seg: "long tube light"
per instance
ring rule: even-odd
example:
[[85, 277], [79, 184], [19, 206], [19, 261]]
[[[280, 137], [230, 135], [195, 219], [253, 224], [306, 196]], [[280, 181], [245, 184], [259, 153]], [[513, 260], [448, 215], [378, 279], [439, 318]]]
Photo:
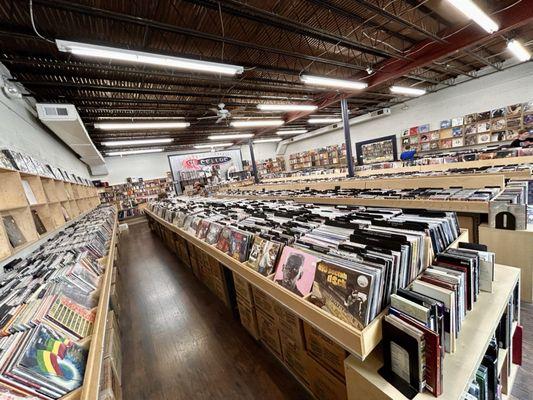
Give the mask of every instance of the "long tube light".
[[492, 19], [471, 0], [448, 0], [450, 3], [465, 15], [476, 23], [486, 31], [486, 32], [491, 33], [498, 31], [499, 27], [497, 23]]
[[254, 136], [254, 134], [223, 134], [221, 135], [214, 135], [208, 136], [209, 141], [210, 140], [222, 140], [235, 139], [239, 139], [250, 138]]
[[114, 156], [133, 155], [137, 154], [152, 153], [161, 152], [165, 149], [161, 148], [157, 148], [157, 149], [134, 150], [111, 152], [105, 154], [108, 156]]
[[310, 118], [307, 122], [310, 124], [325, 124], [334, 123], [342, 121], [342, 118]]
[[521, 61], [523, 62], [528, 61], [531, 57], [531, 53], [518, 41], [514, 39], [508, 41], [507, 46], [507, 47], [514, 55], [516, 57]]
[[362, 82], [347, 80], [336, 79], [310, 75], [302, 75], [300, 79], [307, 84], [326, 87], [332, 87], [345, 89], [360, 90], [365, 89], [368, 85]]
[[56, 44], [59, 51], [66, 52], [76, 55], [95, 58], [102, 58], [123, 61], [138, 64], [146, 64], [200, 72], [228, 75], [242, 74], [245, 69], [241, 66], [190, 59], [144, 52], [104, 46], [61, 40], [56, 40]]
[[413, 96], [420, 96], [426, 94], [426, 90], [408, 87], [397, 86], [393, 86], [389, 88], [392, 93], [401, 94], [403, 94]]
[[209, 148], [218, 147], [228, 147], [233, 145], [235, 143], [229, 142], [225, 143], [218, 143], [199, 145], [195, 145], [194, 148], [199, 149]]
[[281, 120], [273, 120], [263, 119], [265, 120], [261, 120], [239, 121], [235, 121], [231, 122], [231, 126], [234, 127], [238, 128], [247, 127], [265, 127], [280, 126], [284, 124], [284, 121], [280, 119]]
[[133, 140], [128, 140], [116, 141], [102, 142], [102, 145], [109, 147], [125, 146], [134, 145], [143, 145], [156, 144], [169, 143], [173, 141], [173, 139], [171, 138], [163, 138], [159, 139], [155, 139]]
[[129, 123], [109, 122], [107, 123], [95, 123], [94, 126], [96, 129], [107, 130], [130, 130], [171, 129], [179, 129], [189, 127], [191, 123], [185, 122], [133, 122]]
[[314, 111], [318, 108], [316, 105], [312, 105], [304, 104], [305, 105], [297, 104], [258, 104], [257, 107], [259, 110], [266, 111]]
[[292, 130], [279, 130], [276, 132], [278, 136], [279, 135], [288, 135], [299, 134], [303, 134], [308, 132], [308, 130], [304, 129], [294, 129]]
[[253, 143], [259, 144], [260, 143], [280, 142], [283, 139], [279, 138], [267, 138], [263, 139], [258, 139], [253, 141]]

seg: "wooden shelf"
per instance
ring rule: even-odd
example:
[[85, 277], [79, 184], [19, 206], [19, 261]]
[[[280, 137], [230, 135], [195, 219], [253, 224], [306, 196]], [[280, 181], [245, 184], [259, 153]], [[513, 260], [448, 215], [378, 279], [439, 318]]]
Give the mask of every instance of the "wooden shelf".
[[[445, 354], [443, 369], [443, 394], [439, 396], [440, 400], [455, 400], [462, 399], [462, 393], [466, 390], [482, 360], [491, 339], [497, 327], [520, 276], [520, 271], [512, 267], [501, 265], [495, 265], [495, 280], [493, 286], [493, 293], [481, 292], [473, 309], [467, 315], [457, 342], [458, 346], [457, 351], [453, 354]], [[348, 357], [345, 362], [346, 379], [348, 392], [348, 400], [354, 400], [363, 398], [367, 400], [386, 399], [402, 400], [406, 398], [393, 386], [380, 376], [378, 370], [382, 365], [382, 359], [379, 348], [363, 362], [352, 356]], [[417, 394], [414, 400], [435, 399], [433, 395], [428, 392]]]
[[[381, 341], [381, 320], [385, 311], [377, 317], [363, 330], [359, 330], [317, 307], [310, 302], [286, 289], [269, 278], [264, 276], [191, 234], [164, 220], [149, 210], [145, 209], [146, 214], [169, 230], [179, 235], [209, 255], [253, 285], [266, 293], [296, 314], [303, 320], [318, 329], [349, 352], [364, 360]], [[453, 245], [459, 241], [468, 241], [468, 232], [464, 231]]]

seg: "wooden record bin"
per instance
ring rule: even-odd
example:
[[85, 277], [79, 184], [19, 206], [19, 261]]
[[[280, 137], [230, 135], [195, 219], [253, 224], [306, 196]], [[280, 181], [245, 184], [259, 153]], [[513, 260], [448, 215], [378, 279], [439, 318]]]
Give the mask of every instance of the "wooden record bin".
[[[100, 202], [96, 188], [85, 185], [65, 182], [33, 174], [0, 168], [0, 216], [3, 220], [0, 224], [0, 261], [5, 259], [15, 254], [20, 250], [64, 226], [67, 221], [75, 218], [86, 212], [95, 208]], [[13, 246], [9, 239], [3, 217], [12, 218], [23, 237], [19, 245]], [[45, 228], [37, 227], [35, 222], [36, 214]], [[25, 195], [28, 190], [31, 200]]]
[[[164, 220], [146, 208], [145, 213], [162, 227], [177, 234], [183, 238], [197, 249], [213, 258], [248, 282], [255, 288], [259, 289], [294, 313], [301, 319], [317, 329], [347, 351], [363, 360], [368, 357], [381, 340], [381, 322], [384, 311], [379, 315], [367, 326], [361, 330], [357, 329], [316, 306], [306, 299], [299, 296], [286, 289], [269, 278], [262, 275], [193, 235]], [[468, 231], [463, 230], [460, 236], [450, 247], [456, 247], [457, 242], [468, 241]]]

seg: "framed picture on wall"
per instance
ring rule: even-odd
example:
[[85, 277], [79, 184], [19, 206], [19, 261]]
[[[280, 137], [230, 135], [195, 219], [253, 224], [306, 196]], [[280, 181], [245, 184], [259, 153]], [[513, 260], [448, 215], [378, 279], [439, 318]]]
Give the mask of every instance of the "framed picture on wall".
[[397, 158], [397, 141], [396, 134], [375, 139], [359, 142], [355, 144], [358, 164], [363, 165], [375, 163], [395, 161]]

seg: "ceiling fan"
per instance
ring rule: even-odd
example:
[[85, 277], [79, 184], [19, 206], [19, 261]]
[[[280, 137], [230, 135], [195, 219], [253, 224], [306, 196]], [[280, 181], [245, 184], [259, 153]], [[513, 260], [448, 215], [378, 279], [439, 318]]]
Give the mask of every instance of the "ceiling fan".
[[[212, 116], [200, 117], [196, 119], [199, 120], [216, 119], [215, 123], [218, 124], [223, 121], [227, 121], [232, 116], [232, 112], [229, 111], [231, 110], [225, 109], [225, 104], [223, 103], [219, 103], [217, 108], [209, 108], [209, 111], [216, 113], [216, 115]], [[240, 109], [236, 109], [232, 111], [235, 112]]]

